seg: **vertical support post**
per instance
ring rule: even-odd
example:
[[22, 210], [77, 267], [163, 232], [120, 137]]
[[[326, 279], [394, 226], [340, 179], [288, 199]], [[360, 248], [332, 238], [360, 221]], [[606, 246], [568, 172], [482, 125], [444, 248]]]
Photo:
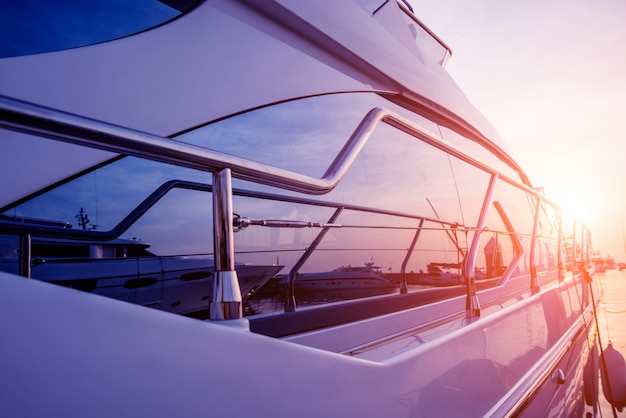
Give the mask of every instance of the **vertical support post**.
[[[327, 233], [330, 228], [329, 226], [325, 226], [319, 233], [300, 258], [294, 265], [288, 274], [285, 299], [284, 310], [286, 312], [293, 312], [296, 310], [295, 289], [295, 282], [296, 276], [299, 270], [309, 258], [311, 254], [315, 251]], [[329, 219], [327, 224], [333, 224], [338, 218], [343, 211], [343, 207], [337, 207], [335, 211]]]
[[568, 256], [568, 259], [570, 263], [570, 268], [573, 274], [576, 274], [577, 270], [578, 261], [577, 256], [577, 244], [576, 225], [576, 221], [573, 221], [572, 224], [572, 239], [571, 237], [572, 243], [572, 257]]
[[558, 213], [558, 233], [557, 256], [558, 280], [560, 282], [564, 281], [565, 277], [563, 257], [563, 227], [562, 212], [559, 208]]
[[486, 218], [492, 201], [498, 174], [493, 174], [490, 180], [487, 192], [485, 197], [476, 229], [469, 252], [465, 260], [464, 267], [464, 273], [466, 281], [466, 318], [478, 318], [481, 314], [481, 310], [477, 294], [475, 278], [475, 263], [479, 249], [482, 232], [486, 222]]
[[24, 233], [26, 234], [20, 235], [19, 246], [19, 275], [23, 277], [30, 278], [31, 276], [31, 235], [28, 233]]
[[519, 262], [524, 255], [524, 250], [518, 235], [506, 213], [498, 201], [494, 201], [493, 204], [503, 222], [511, 240], [515, 254], [504, 273], [501, 277], [496, 286], [504, 286], [508, 281], [511, 275], [511, 270], [516, 267]]
[[577, 260], [578, 263], [583, 262], [584, 264], [585, 260], [586, 248], [586, 236], [584, 226], [577, 219], [575, 224], [579, 225], [580, 229], [580, 254]]
[[585, 266], [589, 264], [591, 260], [591, 247], [592, 249], [591, 240], [591, 232], [590, 230], [586, 228], [581, 224], [581, 228], [584, 232], [584, 236], [586, 237], [586, 242], [585, 249], [584, 258]]
[[411, 257], [420, 234], [425, 220], [421, 217], [418, 228], [417, 228], [410, 246], [404, 259], [401, 268], [401, 284], [400, 293], [404, 294], [408, 293], [408, 290], [406, 274], [406, 269], [408, 262]]
[[213, 281], [212, 297], [210, 304], [210, 320], [221, 321], [243, 318], [242, 307], [242, 298], [235, 266], [234, 253], [234, 242], [232, 198], [231, 170], [227, 168], [213, 173], [213, 218], [215, 266], [215, 273]]
[[540, 285], [538, 279], [536, 268], [535, 257], [537, 238], [539, 226], [539, 222], [541, 206], [541, 198], [537, 196], [537, 201], [535, 211], [534, 225], [533, 230], [533, 234], [531, 242], [530, 255], [530, 288], [532, 295], [540, 291]]

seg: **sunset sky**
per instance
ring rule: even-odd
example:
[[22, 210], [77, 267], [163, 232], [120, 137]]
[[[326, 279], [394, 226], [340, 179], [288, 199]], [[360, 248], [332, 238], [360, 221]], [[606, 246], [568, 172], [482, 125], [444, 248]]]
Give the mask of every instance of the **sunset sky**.
[[[454, 54], [446, 67], [470, 99], [488, 118], [505, 139], [536, 187], [545, 187], [546, 195], [580, 218], [592, 229], [594, 246], [604, 255], [612, 255], [619, 261], [626, 261], [622, 230], [626, 220], [626, 139], [626, 117], [622, 116], [626, 109], [626, 4], [623, 0], [454, 0], [424, 1], [410, 0], [417, 16], [452, 48]], [[135, 13], [142, 12], [142, 3], [134, 1], [132, 7], [121, 1], [125, 10], [113, 9], [128, 20], [118, 24], [124, 27], [135, 20]], [[0, 16], [0, 21], [7, 32], [33, 34], [15, 25], [24, 20]], [[46, 20], [46, 31], [33, 24], [37, 34], [55, 30], [61, 34], [68, 31], [67, 21], [54, 27], [54, 21]], [[172, 13], [161, 6], [151, 16], [157, 23], [171, 18]], [[11, 41], [0, 45], [0, 56], [9, 56], [13, 53]], [[101, 15], [104, 3], [96, 3], [93, 16]], [[41, 10], [42, 17], [50, 13], [45, 8]], [[40, 42], [56, 37], [43, 37]], [[86, 38], [85, 43], [95, 42]]]
[[622, 236], [622, 223], [626, 223], [626, 57], [626, 3], [621, 0], [527, 0], [522, 2], [497, 0], [442, 0], [430, 3], [412, 2], [417, 16], [452, 48], [454, 54], [446, 67], [470, 99], [488, 118], [505, 139], [535, 186], [543, 186], [547, 196], [583, 220], [592, 230], [594, 247], [604, 255], [612, 255], [619, 261], [626, 261], [626, 256]]

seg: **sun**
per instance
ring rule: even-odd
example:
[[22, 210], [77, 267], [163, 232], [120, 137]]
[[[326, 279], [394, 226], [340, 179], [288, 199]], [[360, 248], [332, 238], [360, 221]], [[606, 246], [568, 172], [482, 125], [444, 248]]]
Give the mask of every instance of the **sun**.
[[587, 195], [579, 191], [575, 192], [569, 191], [571, 192], [560, 193], [552, 199], [556, 204], [560, 206], [566, 216], [572, 217], [584, 223], [588, 223], [594, 211], [594, 199]]

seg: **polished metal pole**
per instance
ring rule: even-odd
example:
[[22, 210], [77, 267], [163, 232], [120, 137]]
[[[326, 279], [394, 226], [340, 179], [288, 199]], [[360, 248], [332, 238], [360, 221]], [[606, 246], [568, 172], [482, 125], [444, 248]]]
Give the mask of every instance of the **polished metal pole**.
[[27, 233], [20, 236], [19, 245], [19, 275], [23, 277], [30, 278], [31, 276], [31, 267], [32, 245], [32, 240], [30, 234]]
[[487, 192], [484, 199], [483, 204], [478, 222], [471, 245], [470, 250], [465, 259], [463, 273], [465, 275], [466, 287], [466, 318], [478, 318], [481, 314], [481, 309], [477, 293], [475, 273], [475, 264], [481, 241], [481, 236], [486, 223], [487, 216], [492, 201], [495, 188], [498, 178], [498, 174], [492, 174]]
[[231, 170], [227, 168], [218, 171], [213, 174], [214, 251], [215, 257], [215, 275], [213, 281], [213, 289], [210, 307], [210, 320], [221, 321], [243, 318], [242, 309], [242, 298], [236, 271], [235, 271], [234, 248], [234, 242], [232, 198]]
[[541, 198], [537, 197], [537, 201], [535, 211], [533, 233], [529, 257], [530, 269], [530, 289], [532, 294], [538, 293], [540, 290], [540, 285], [537, 273], [536, 264], [536, 259], [535, 255], [537, 243], [540, 222], [541, 206]]

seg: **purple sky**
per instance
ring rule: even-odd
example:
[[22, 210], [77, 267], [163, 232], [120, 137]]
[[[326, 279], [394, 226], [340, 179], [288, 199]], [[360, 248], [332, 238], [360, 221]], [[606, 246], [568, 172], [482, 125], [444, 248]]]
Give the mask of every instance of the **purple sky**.
[[[545, 187], [547, 195], [587, 223], [593, 231], [595, 248], [626, 262], [626, 252], [622, 238], [622, 225], [626, 220], [626, 200], [621, 192], [626, 184], [626, 172], [623, 168], [626, 154], [626, 142], [623, 137], [626, 121], [622, 114], [626, 106], [626, 30], [622, 24], [626, 19], [626, 4], [621, 0], [529, 0], [522, 2], [494, 0], [443, 0], [436, 2], [412, 2], [417, 15], [454, 50], [447, 68], [469, 97], [502, 134], [535, 185]], [[34, 18], [55, 15], [56, 19], [44, 19], [50, 27], [43, 32], [70, 33], [75, 21], [70, 13], [62, 14], [39, 7], [49, 3], [28, 1], [13, 7], [12, 13], [26, 13]], [[131, 7], [121, 1], [108, 10], [98, 6], [88, 12], [95, 18], [87, 23], [96, 27], [98, 22], [123, 15], [133, 21], [133, 13], [144, 9], [141, 2]], [[0, 20], [5, 31], [25, 34], [24, 42], [37, 45], [37, 38], [10, 26], [23, 19], [7, 18]], [[157, 8], [151, 11], [154, 24], [169, 18], [176, 13], [157, 3]], [[13, 37], [4, 47], [9, 48], [17, 38]]]
[[414, 4], [416, 15], [452, 48], [454, 54], [446, 67], [471, 100], [487, 117], [506, 140], [535, 185], [545, 187], [546, 195], [580, 218], [592, 229], [594, 246], [604, 254], [626, 261], [626, 255], [622, 237], [622, 223], [626, 222], [626, 171], [624, 167], [626, 160], [626, 119], [623, 115], [626, 108], [626, 15], [626, 3], [619, 0], [588, 1], [584, 0], [530, 0], [522, 2], [491, 0], [442, 0], [431, 4]]

